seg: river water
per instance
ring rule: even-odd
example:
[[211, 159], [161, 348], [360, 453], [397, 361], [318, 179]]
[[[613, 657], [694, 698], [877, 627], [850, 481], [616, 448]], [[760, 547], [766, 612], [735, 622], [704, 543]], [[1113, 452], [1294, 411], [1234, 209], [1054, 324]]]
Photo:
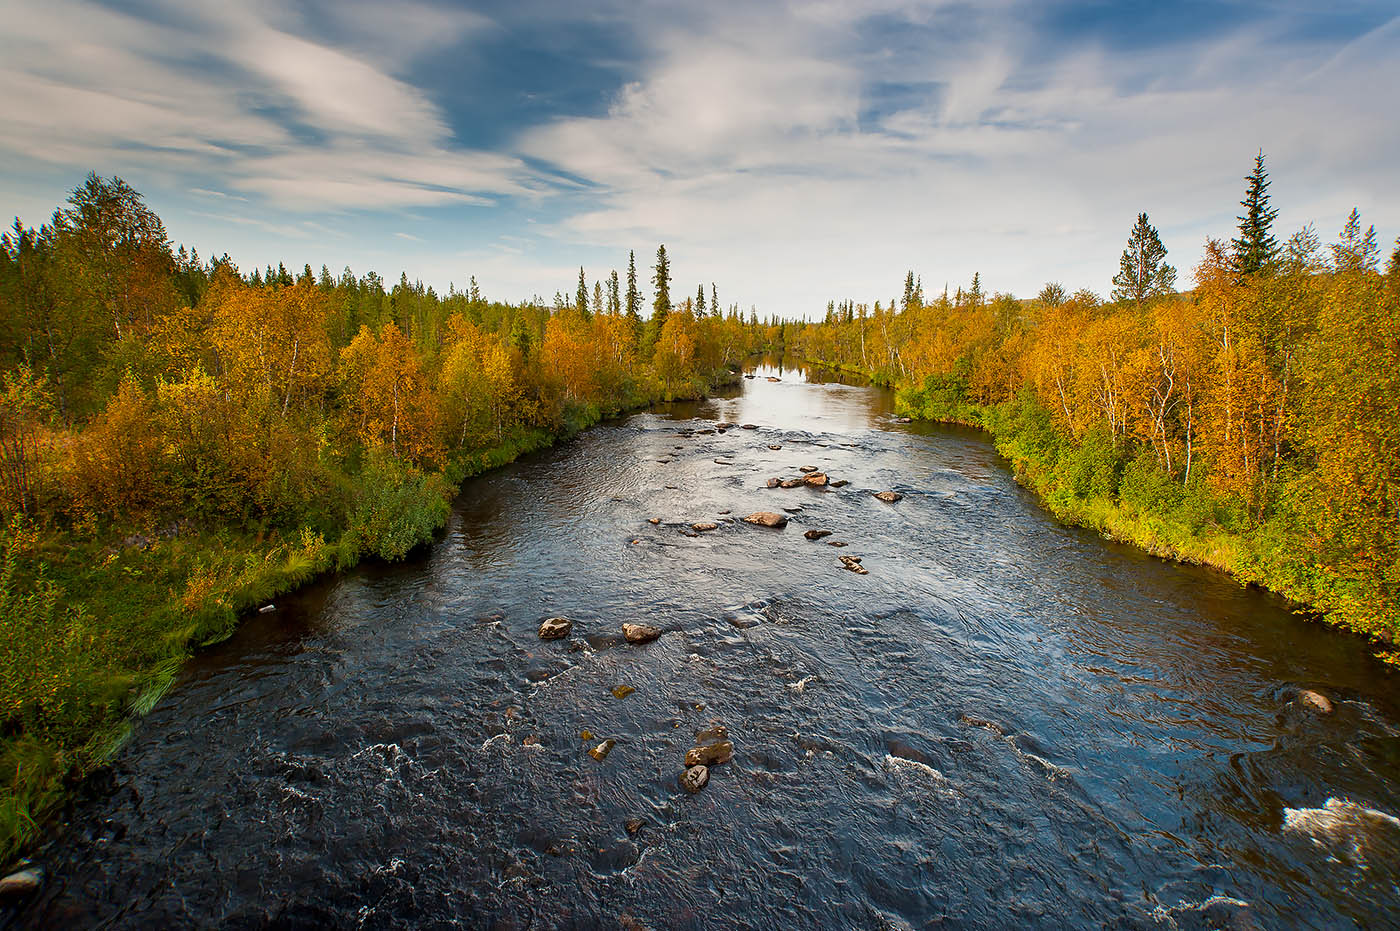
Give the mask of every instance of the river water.
[[[706, 928], [1395, 927], [1400, 901], [1400, 715], [1391, 678], [1354, 639], [1294, 617], [1280, 601], [1208, 570], [1172, 565], [1055, 522], [1013, 479], [984, 436], [964, 429], [895, 423], [889, 394], [795, 367], [763, 367], [730, 396], [633, 415], [467, 484], [441, 541], [405, 564], [364, 568], [287, 598], [189, 665], [43, 857], [52, 881], [17, 923], [26, 927]], [[737, 750], [696, 796], [676, 784], [697, 729], [724, 722]], [[766, 489], [807, 463], [851, 484], [839, 489]], [[643, 647], [621, 642], [622, 621], [652, 622], [667, 633]], [[551, 614], [575, 620], [570, 639], [541, 643], [536, 627]], [[751, 526], [735, 519], [758, 509], [790, 511], [785, 530]], [[1307, 710], [1298, 689], [1318, 689], [1335, 703], [1330, 716]], [[606, 737], [618, 743], [601, 763], [585, 752]], [[839, 555], [861, 556], [868, 575], [843, 570]], [[694, 521], [716, 521], [716, 531], [686, 535]], [[904, 493], [894, 505], [872, 497], [885, 488]], [[717, 420], [758, 426], [711, 433]], [[832, 529], [829, 540], [807, 541], [806, 529]]]

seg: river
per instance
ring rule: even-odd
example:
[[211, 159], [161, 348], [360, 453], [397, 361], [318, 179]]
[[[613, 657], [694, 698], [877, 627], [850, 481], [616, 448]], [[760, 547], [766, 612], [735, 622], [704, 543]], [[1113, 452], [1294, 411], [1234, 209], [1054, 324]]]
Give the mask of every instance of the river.
[[[1400, 718], [1391, 677], [1356, 639], [1293, 616], [1280, 600], [1207, 569], [1169, 564], [1055, 521], [1015, 481], [982, 433], [894, 421], [889, 393], [796, 366], [762, 367], [727, 396], [635, 414], [466, 484], [440, 542], [401, 565], [364, 567], [288, 597], [191, 662], [41, 857], [52, 878], [38, 900], [12, 922], [22, 927], [667, 928], [1394, 927], [1400, 909]], [[718, 720], [728, 727], [737, 751], [694, 796], [676, 785], [695, 732]], [[810, 463], [847, 487], [766, 489]], [[641, 647], [620, 640], [625, 621], [654, 623], [667, 633]], [[571, 638], [542, 643], [536, 629], [551, 614], [575, 620]], [[789, 510], [786, 529], [751, 526], [735, 519], [757, 510]], [[1302, 687], [1325, 693], [1335, 710], [1319, 715], [1298, 699]], [[618, 743], [601, 763], [585, 752], [606, 737]], [[860, 556], [868, 575], [844, 570], [839, 556]], [[718, 530], [688, 536], [694, 521], [716, 521]], [[893, 505], [872, 497], [887, 488], [905, 495]], [[710, 433], [718, 420], [758, 426]]]

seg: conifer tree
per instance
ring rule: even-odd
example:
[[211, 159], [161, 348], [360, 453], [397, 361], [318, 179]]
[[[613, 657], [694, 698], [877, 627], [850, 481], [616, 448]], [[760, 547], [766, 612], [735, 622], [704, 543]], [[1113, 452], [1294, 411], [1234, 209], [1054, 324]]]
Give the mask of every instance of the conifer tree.
[[1146, 213], [1140, 213], [1120, 260], [1120, 273], [1113, 278], [1112, 298], [1117, 301], [1131, 301], [1140, 304], [1148, 298], [1173, 293], [1177, 270], [1164, 262], [1167, 252], [1160, 239], [1157, 230], [1151, 226]]
[[1247, 183], [1246, 197], [1240, 203], [1245, 209], [1244, 215], [1238, 217], [1240, 235], [1232, 241], [1232, 261], [1236, 272], [1241, 275], [1255, 274], [1273, 263], [1278, 253], [1278, 243], [1270, 231], [1278, 211], [1270, 206], [1267, 190], [1270, 184], [1264, 165], [1264, 157], [1261, 150], [1256, 156], [1254, 169], [1245, 179]]
[[1355, 207], [1350, 214], [1338, 242], [1330, 246], [1334, 267], [1339, 272], [1364, 271], [1373, 270], [1379, 255], [1379, 249], [1376, 240], [1374, 224], [1363, 235], [1361, 231], [1359, 212]]
[[627, 288], [625, 313], [634, 333], [634, 340], [640, 340], [643, 328], [640, 313], [641, 296], [638, 287], [635, 263], [635, 254], [634, 250], [629, 250], [629, 261], [627, 275]]
[[582, 316], [586, 319], [589, 317], [589, 308], [588, 291], [583, 267], [581, 266], [579, 272], [579, 278], [576, 299], [576, 306]]
[[717, 289], [713, 281], [711, 287], [711, 297], [710, 306], [711, 314], [717, 317], [721, 316], [721, 311], [717, 296]]
[[608, 287], [608, 314], [615, 316], [621, 313], [620, 282], [617, 271], [615, 269], [611, 271]]
[[695, 308], [697, 317], [704, 317], [706, 314], [706, 302], [703, 284], [698, 286]]
[[657, 262], [654, 268], [653, 284], [655, 288], [652, 319], [657, 328], [663, 325], [672, 308], [669, 292], [670, 277], [669, 260], [663, 243], [657, 250]]

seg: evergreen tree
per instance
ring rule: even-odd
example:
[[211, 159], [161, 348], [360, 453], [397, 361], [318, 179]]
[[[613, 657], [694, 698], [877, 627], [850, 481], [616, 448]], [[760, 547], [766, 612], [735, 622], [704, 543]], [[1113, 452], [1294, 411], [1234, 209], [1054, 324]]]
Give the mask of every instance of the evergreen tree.
[[605, 311], [603, 300], [602, 282], [595, 281], [593, 292], [593, 311], [595, 315], [602, 315]]
[[1278, 211], [1270, 206], [1267, 190], [1270, 184], [1264, 165], [1264, 158], [1261, 150], [1256, 157], [1254, 170], [1245, 179], [1247, 183], [1246, 197], [1239, 204], [1246, 209], [1244, 214], [1238, 217], [1240, 235], [1232, 241], [1233, 252], [1232, 261], [1236, 272], [1242, 275], [1254, 274], [1272, 264], [1277, 256], [1280, 247], [1270, 231]]
[[703, 284], [698, 286], [695, 308], [697, 317], [704, 317], [706, 314], [706, 302]]
[[1345, 225], [1338, 243], [1330, 246], [1336, 271], [1340, 272], [1373, 270], [1380, 252], [1376, 240], [1374, 224], [1363, 234], [1360, 227], [1359, 211], [1354, 207]]
[[615, 269], [611, 271], [608, 288], [608, 314], [615, 316], [621, 313], [620, 282], [617, 271]]
[[1112, 298], [1116, 301], [1132, 301], [1139, 304], [1151, 297], [1173, 293], [1177, 270], [1164, 262], [1167, 252], [1160, 239], [1157, 230], [1151, 226], [1146, 213], [1140, 213], [1120, 260], [1120, 272], [1112, 280], [1114, 287]]
[[913, 270], [909, 270], [906, 275], [903, 299], [900, 306], [901, 311], [906, 311], [913, 307], [915, 291], [915, 278]]
[[711, 314], [717, 317], [721, 316], [721, 311], [717, 296], [717, 289], [713, 281], [711, 287], [711, 297], [710, 306]]
[[625, 312], [633, 331], [635, 341], [640, 341], [643, 329], [643, 325], [640, 316], [641, 295], [639, 291], [635, 263], [635, 254], [634, 250], [629, 250], [629, 262], [627, 276], [627, 287]]
[[586, 319], [589, 317], [589, 310], [588, 291], [583, 267], [581, 266], [579, 272], [579, 277], [576, 298], [576, 306], [582, 316]]
[[669, 292], [670, 277], [669, 260], [663, 243], [657, 250], [657, 260], [654, 270], [653, 283], [655, 291], [652, 320], [658, 330], [664, 323], [672, 308]]

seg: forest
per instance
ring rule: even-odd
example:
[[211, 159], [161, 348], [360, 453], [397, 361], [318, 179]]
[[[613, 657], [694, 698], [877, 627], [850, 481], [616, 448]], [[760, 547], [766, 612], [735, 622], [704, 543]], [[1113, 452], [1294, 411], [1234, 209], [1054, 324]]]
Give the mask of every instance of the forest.
[[639, 283], [636, 259], [590, 285], [582, 267], [574, 295], [514, 304], [486, 300], [475, 282], [441, 295], [404, 275], [390, 288], [375, 274], [270, 268], [243, 273], [226, 256], [210, 261], [172, 245], [161, 220], [130, 185], [91, 174], [43, 226], [27, 227], [18, 219], [0, 241], [0, 620], [7, 648], [0, 655], [0, 862], [36, 835], [44, 816], [123, 742], [133, 718], [152, 708], [190, 651], [228, 637], [240, 616], [321, 573], [373, 558], [393, 561], [433, 538], [461, 481], [621, 412], [661, 400], [696, 397], [738, 376], [739, 364], [772, 335], [734, 305], [722, 310], [715, 284], [673, 302], [669, 256], [661, 245], [647, 280]]
[[1400, 625], [1400, 252], [1400, 239], [1382, 269], [1376, 235], [1353, 209], [1336, 240], [1325, 247], [1311, 225], [1278, 242], [1262, 153], [1247, 180], [1237, 234], [1229, 241], [1210, 239], [1185, 291], [1146, 213], [1134, 225], [1109, 299], [1051, 282], [1032, 300], [985, 291], [979, 275], [965, 288], [928, 298], [911, 270], [900, 295], [884, 303], [831, 302], [823, 323], [790, 325], [783, 335], [801, 356], [860, 372], [898, 389], [898, 407], [909, 416], [985, 427], [1026, 485], [1058, 516], [1171, 558], [1215, 566], [1287, 596], [1332, 623], [1374, 638], [1377, 654], [1394, 664]]

